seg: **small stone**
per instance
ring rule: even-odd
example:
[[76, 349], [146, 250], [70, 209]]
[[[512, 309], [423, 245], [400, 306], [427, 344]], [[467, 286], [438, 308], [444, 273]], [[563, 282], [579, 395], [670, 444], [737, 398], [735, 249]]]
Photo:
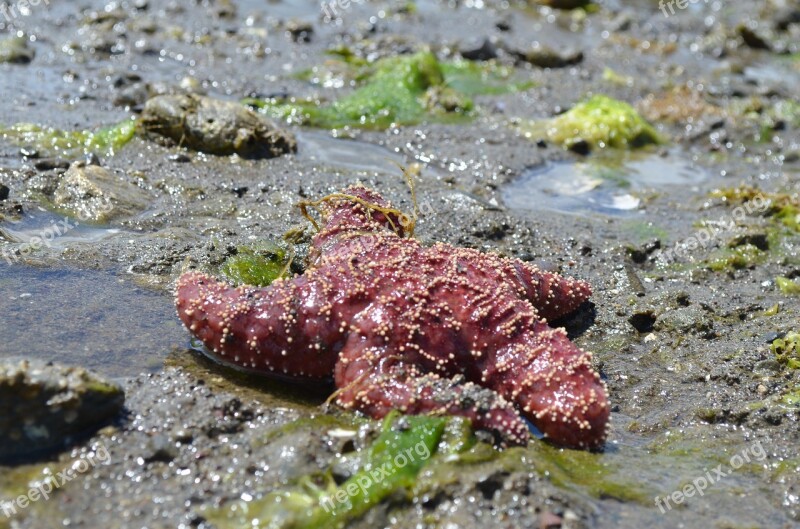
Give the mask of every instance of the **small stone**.
[[581, 63], [584, 57], [582, 51], [569, 50], [557, 51], [544, 45], [526, 50], [507, 50], [519, 60], [543, 68], [560, 68]]
[[10, 189], [5, 185], [4, 184], [0, 184], [0, 201], [4, 201], [8, 198], [10, 193]]
[[38, 158], [40, 154], [38, 150], [28, 147], [22, 147], [19, 151], [20, 155], [24, 157], [29, 159], [33, 159]]
[[192, 161], [190, 157], [183, 153], [175, 153], [170, 155], [166, 158], [170, 161], [176, 163], [188, 163]]
[[296, 20], [291, 20], [286, 24], [286, 29], [290, 36], [293, 42], [299, 42], [306, 43], [310, 42], [314, 31], [312, 25], [307, 22]]
[[485, 61], [497, 58], [497, 48], [491, 39], [485, 38], [480, 45], [467, 45], [460, 52], [461, 56], [465, 59], [473, 61]]
[[119, 413], [124, 403], [124, 393], [120, 387], [82, 368], [68, 367], [37, 361], [24, 360], [20, 362], [0, 361], [0, 461], [16, 461], [45, 454], [66, 446], [81, 436], [91, 434], [96, 427]]
[[60, 159], [46, 158], [48, 159], [37, 160], [34, 164], [34, 168], [40, 171], [48, 171], [58, 169], [69, 169], [69, 162], [65, 160]]
[[28, 64], [35, 58], [35, 52], [28, 46], [28, 40], [24, 37], [12, 37], [0, 40], [0, 63], [23, 64]]
[[81, 220], [87, 220], [93, 222], [103, 222], [114, 218], [133, 215], [147, 208], [151, 199], [147, 192], [101, 166], [87, 164], [83, 162], [73, 163], [60, 180], [53, 198], [54, 204]]
[[744, 42], [747, 46], [754, 49], [771, 50], [771, 46], [767, 40], [756, 31], [757, 27], [753, 27], [750, 25], [742, 24], [738, 26], [737, 31]]

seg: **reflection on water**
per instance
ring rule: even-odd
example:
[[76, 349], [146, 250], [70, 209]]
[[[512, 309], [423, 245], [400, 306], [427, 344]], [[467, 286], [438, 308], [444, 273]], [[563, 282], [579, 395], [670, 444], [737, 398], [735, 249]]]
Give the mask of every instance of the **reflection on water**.
[[400, 171], [398, 164], [403, 163], [403, 157], [383, 147], [360, 141], [334, 138], [328, 132], [308, 130], [296, 132], [299, 147], [297, 156], [301, 159], [308, 159], [336, 169], [348, 169], [356, 172], [397, 175]]
[[0, 239], [10, 244], [0, 246], [0, 253], [3, 257], [18, 255], [24, 249], [26, 254], [33, 252], [41, 246], [58, 250], [66, 248], [77, 243], [92, 243], [123, 233], [118, 229], [96, 227], [79, 221], [74, 218], [64, 216], [39, 208], [31, 208], [18, 220], [7, 219], [0, 223]]
[[528, 210], [551, 210], [569, 213], [597, 212], [612, 215], [621, 215], [642, 207], [642, 199], [652, 192], [666, 191], [677, 186], [693, 185], [707, 178], [709, 174], [689, 160], [673, 152], [665, 156], [636, 153], [619, 153], [601, 154], [586, 161], [576, 162], [557, 162], [531, 168], [504, 189], [503, 198], [508, 208]]
[[62, 270], [43, 270], [7, 265], [2, 261], [0, 268], [0, 358], [35, 358], [91, 368], [112, 377], [132, 376], [144, 371], [158, 371], [173, 346], [185, 346], [188, 338], [175, 314], [170, 296], [146, 290], [110, 272]]

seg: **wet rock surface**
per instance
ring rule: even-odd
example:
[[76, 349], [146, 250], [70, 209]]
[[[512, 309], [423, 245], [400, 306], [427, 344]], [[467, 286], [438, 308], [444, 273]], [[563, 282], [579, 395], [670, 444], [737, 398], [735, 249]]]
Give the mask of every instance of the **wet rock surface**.
[[43, 455], [67, 446], [92, 433], [91, 429], [117, 416], [121, 411], [125, 395], [119, 386], [81, 368], [66, 367], [39, 361], [26, 361], [16, 362], [6, 361], [0, 362], [0, 461], [5, 464]]
[[[218, 2], [198, 9], [167, 1], [116, 3], [94, 0], [81, 5], [52, 2], [13, 22], [28, 35], [29, 64], [0, 64], [0, 126], [29, 122], [70, 130], [92, 130], [138, 116], [153, 96], [179, 97], [149, 112], [153, 129], [111, 156], [100, 156], [101, 166], [139, 198], [105, 221], [117, 233], [95, 240], [62, 238], [59, 249], [14, 263], [113, 271], [160, 294], [162, 313], [171, 313], [171, 283], [188, 263], [214, 270], [241, 246], [308, 225], [292, 205], [302, 198], [318, 198], [358, 180], [375, 188], [403, 210], [412, 210], [411, 196], [394, 162], [418, 165], [419, 238], [501, 252], [588, 280], [593, 286], [593, 318], [573, 331], [608, 384], [613, 408], [609, 445], [602, 455], [545, 454], [533, 447], [509, 467], [494, 459], [453, 469], [424, 494], [390, 498], [350, 525], [354, 527], [484, 526], [489, 527], [793, 527], [800, 523], [799, 372], [778, 361], [771, 342], [797, 329], [800, 297], [780, 290], [800, 275], [799, 244], [791, 203], [739, 215], [740, 186], [755, 186], [777, 204], [781, 195], [797, 198], [800, 175], [800, 128], [796, 113], [798, 79], [796, 7], [790, 2], [695, 2], [666, 16], [655, 2], [599, 2], [589, 10], [570, 10], [578, 2], [470, 3], [417, 2], [416, 10], [379, 2], [353, 2], [327, 22], [314, 2]], [[326, 413], [326, 393], [240, 378], [188, 351], [188, 337], [171, 348], [141, 337], [130, 362], [176, 362], [183, 367], [125, 380], [128, 415], [47, 464], [55, 472], [104, 443], [111, 459], [8, 522], [0, 515], [1, 529], [53, 527], [212, 527], [203, 509], [251, 496], [260, 498], [292, 479], [329, 465], [345, 447], [324, 428], [281, 431], [298, 419]], [[260, 127], [250, 114], [237, 125], [245, 97], [309, 100], [327, 104], [353, 92], [352, 80], [322, 67], [336, 54], [369, 61], [430, 48], [443, 60], [462, 54], [478, 67], [494, 61], [533, 84], [522, 91], [474, 96], [476, 113], [464, 122], [370, 129], [310, 130], [282, 121], [277, 149], [262, 156], [207, 156], [205, 152], [248, 150]], [[591, 148], [574, 155], [546, 138], [526, 138], [518, 123], [556, 118], [597, 93], [631, 104], [667, 141], [643, 153], [648, 163], [638, 172], [627, 170], [634, 159]], [[58, 188], [66, 204], [89, 208], [82, 186], [66, 186], [64, 174], [79, 157], [5, 142], [0, 133], [0, 174], [9, 196], [0, 202], [3, 235], [49, 207]], [[560, 212], [548, 201], [532, 209], [510, 209], [503, 190], [531, 170], [570, 163], [561, 194], [614, 188], [615, 196], [637, 198], [633, 209]], [[665, 498], [758, 442], [766, 454], [662, 513], [654, 497]], [[508, 51], [548, 48], [564, 60], [568, 50], [582, 51], [582, 60], [559, 68], [535, 66]], [[29, 465], [0, 467], [0, 499], [14, 498], [27, 489]], [[80, 348], [98, 320], [59, 318], [65, 342]], [[209, 111], [222, 128], [182, 120], [206, 114], [199, 98], [185, 94], [205, 93], [216, 102]], [[34, 278], [11, 292], [22, 315]], [[1, 252], [19, 252], [27, 241], [1, 236]], [[119, 303], [118, 323], [148, 310]], [[0, 281], [9, 281], [9, 263], [0, 258]], [[664, 164], [675, 152], [689, 169]], [[25, 353], [0, 343], [0, 357]], [[110, 345], [120, 336], [112, 329], [102, 330]], [[76, 313], [83, 317], [80, 294], [73, 294]], [[596, 166], [585, 179], [581, 163]], [[662, 182], [637, 185], [653, 174]], [[101, 355], [91, 365], [109, 364]]]
[[21, 64], [28, 64], [35, 58], [35, 52], [30, 47], [25, 37], [18, 36], [0, 39], [0, 63]]
[[52, 199], [56, 207], [81, 220], [93, 222], [106, 222], [114, 218], [133, 216], [147, 208], [149, 198], [147, 192], [131, 182], [123, 175], [118, 175], [103, 167], [82, 162], [75, 162], [61, 177]]
[[168, 138], [178, 145], [210, 154], [225, 155], [235, 154], [249, 158], [270, 158], [297, 151], [296, 142], [292, 134], [281, 130], [274, 123], [239, 104], [196, 95], [165, 95], [152, 98], [145, 104], [140, 123], [142, 130], [151, 136]]

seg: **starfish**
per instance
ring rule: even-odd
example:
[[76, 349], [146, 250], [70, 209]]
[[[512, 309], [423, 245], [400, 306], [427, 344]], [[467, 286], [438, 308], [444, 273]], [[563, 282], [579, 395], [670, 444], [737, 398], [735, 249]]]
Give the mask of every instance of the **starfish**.
[[408, 221], [375, 191], [357, 185], [317, 202], [325, 224], [313, 239], [306, 272], [292, 278], [278, 279], [266, 288], [243, 286], [236, 288], [200, 272], [187, 272], [177, 282], [176, 305], [180, 319], [218, 361], [259, 373], [311, 383], [333, 379], [338, 389], [334, 396], [339, 405], [379, 419], [395, 408], [407, 414], [451, 414], [470, 418], [474, 428], [491, 431], [502, 445], [526, 444], [531, 436], [526, 418], [549, 440], [561, 446], [593, 449], [604, 445], [609, 411], [605, 385], [591, 366], [591, 356], [571, 342], [562, 328], [552, 328], [546, 322], [572, 312], [592, 294], [588, 283], [547, 272], [521, 261], [439, 243], [426, 247], [408, 235]]

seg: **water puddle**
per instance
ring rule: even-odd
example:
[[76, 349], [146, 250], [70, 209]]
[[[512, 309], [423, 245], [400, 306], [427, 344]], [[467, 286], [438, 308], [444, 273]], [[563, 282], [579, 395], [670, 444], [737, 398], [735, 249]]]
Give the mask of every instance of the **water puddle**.
[[644, 208], [644, 203], [649, 195], [681, 187], [692, 186], [708, 178], [708, 171], [695, 165], [691, 160], [671, 151], [666, 155], [626, 153], [593, 157], [586, 161], [574, 162], [555, 162], [531, 168], [504, 189], [503, 196], [504, 202], [510, 209], [533, 210], [547, 210], [568, 213], [601, 213], [609, 215], [625, 215]]
[[337, 169], [347, 169], [355, 172], [381, 174], [400, 175], [398, 164], [404, 164], [404, 159], [401, 155], [394, 153], [383, 147], [355, 140], [342, 139], [333, 137], [327, 132], [304, 130], [296, 133], [299, 147], [297, 158], [310, 160]]
[[18, 220], [7, 219], [0, 224], [0, 239], [10, 244], [0, 246], [0, 257], [9, 264], [21, 255], [27, 255], [44, 248], [62, 250], [74, 245], [84, 243], [94, 243], [124, 233], [119, 229], [98, 227], [83, 223], [73, 218], [56, 214], [46, 210], [39, 208], [26, 211], [25, 216]]
[[107, 271], [44, 270], [9, 265], [0, 261], [0, 315], [2, 334], [0, 341], [0, 358], [34, 358], [90, 368], [111, 377], [125, 377], [160, 369], [173, 346], [187, 344], [187, 335], [176, 316], [171, 298], [167, 295], [150, 291]]

